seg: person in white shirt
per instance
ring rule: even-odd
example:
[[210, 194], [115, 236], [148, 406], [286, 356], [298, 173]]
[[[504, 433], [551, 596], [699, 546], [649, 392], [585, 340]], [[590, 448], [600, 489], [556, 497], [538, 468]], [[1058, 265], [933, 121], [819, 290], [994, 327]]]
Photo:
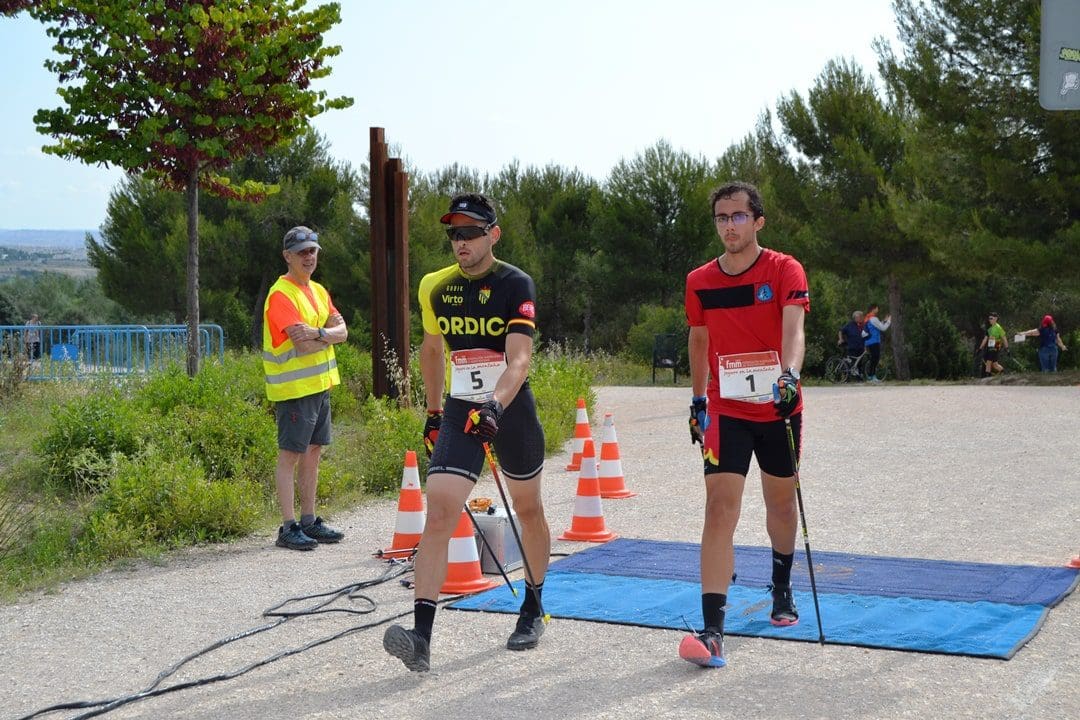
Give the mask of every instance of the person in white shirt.
[[867, 366], [867, 381], [874, 383], [881, 382], [877, 375], [877, 370], [880, 360], [882, 333], [888, 330], [891, 325], [891, 315], [887, 315], [883, 321], [877, 317], [879, 309], [878, 304], [871, 304], [864, 317], [865, 348], [869, 355]]

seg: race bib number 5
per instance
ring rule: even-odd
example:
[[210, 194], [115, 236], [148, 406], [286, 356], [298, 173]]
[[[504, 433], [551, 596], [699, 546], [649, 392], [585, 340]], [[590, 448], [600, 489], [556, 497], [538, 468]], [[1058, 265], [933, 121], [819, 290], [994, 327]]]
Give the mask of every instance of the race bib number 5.
[[717, 373], [720, 396], [725, 399], [754, 403], [773, 402], [772, 385], [781, 373], [779, 355], [774, 351], [759, 352], [717, 356]]
[[451, 351], [451, 375], [450, 396], [474, 402], [485, 402], [492, 399], [496, 383], [506, 368], [505, 354], [497, 351], [485, 349]]

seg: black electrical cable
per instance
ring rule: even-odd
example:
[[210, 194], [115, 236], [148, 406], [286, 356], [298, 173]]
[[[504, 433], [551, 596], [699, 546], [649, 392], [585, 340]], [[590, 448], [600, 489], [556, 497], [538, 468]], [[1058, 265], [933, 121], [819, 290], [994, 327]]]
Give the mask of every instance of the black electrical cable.
[[[127, 704], [193, 687], [202, 686], [236, 678], [255, 669], [282, 659], [334, 641], [360, 631], [372, 628], [411, 614], [412, 609], [402, 613], [348, 628], [332, 635], [314, 640], [300, 647], [285, 650], [236, 670], [159, 688], [161, 683], [193, 660], [231, 643], [277, 627], [296, 617], [335, 612], [364, 615], [374, 612], [377, 607], [377, 601], [357, 591], [389, 581], [412, 570], [411, 564], [393, 560], [386, 571], [378, 578], [351, 584], [331, 591], [290, 598], [264, 611], [262, 616], [278, 618], [273, 622], [249, 629], [217, 641], [206, 647], [187, 656], [161, 672], [149, 686], [131, 695], [96, 701], [76, 701], [56, 704], [23, 716], [17, 720], [31, 720], [42, 715], [63, 710], [92, 709], [88, 712], [74, 716], [70, 720], [79, 720], [104, 714]], [[370, 605], [365, 609], [326, 607], [342, 597], [352, 600], [363, 600]], [[280, 609], [286, 605], [319, 598], [327, 598], [305, 609], [294, 611], [285, 611]], [[445, 598], [442, 602], [452, 602], [461, 596]]]

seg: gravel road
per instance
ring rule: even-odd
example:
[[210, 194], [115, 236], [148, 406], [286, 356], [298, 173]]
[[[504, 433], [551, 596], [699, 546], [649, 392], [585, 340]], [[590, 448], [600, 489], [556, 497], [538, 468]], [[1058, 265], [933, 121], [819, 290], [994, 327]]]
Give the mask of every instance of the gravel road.
[[[118, 708], [107, 717], [254, 720], [272, 717], [437, 720], [520, 717], [547, 718], [1052, 718], [1080, 716], [1080, 603], [1075, 594], [1053, 610], [1041, 631], [1010, 662], [739, 637], [727, 639], [728, 668], [703, 671], [676, 658], [680, 632], [554, 619], [537, 650], [516, 654], [503, 649], [514, 619], [507, 615], [438, 611], [431, 674], [411, 674], [381, 650], [382, 626], [356, 632], [222, 683], [189, 689]], [[998, 386], [809, 387], [802, 480], [812, 550], [970, 561], [1060, 566], [1080, 552], [1080, 444], [1076, 433], [1080, 392], [1076, 387], [1002, 387]], [[397, 502], [381, 499], [330, 519], [349, 534], [344, 543], [303, 554], [275, 548], [269, 534], [233, 544], [179, 552], [160, 564], [138, 563], [0, 607], [0, 718], [16, 718], [55, 702], [126, 696], [148, 685], [163, 668], [218, 639], [267, 623], [260, 613], [288, 597], [325, 591], [380, 576], [383, 565], [370, 556], [391, 539]], [[593, 434], [606, 411], [614, 415], [627, 484], [639, 497], [603, 503], [607, 525], [622, 536], [698, 542], [702, 517], [700, 458], [688, 443], [685, 418], [689, 392], [684, 388], [599, 388]], [[338, 614], [301, 618], [218, 650], [181, 671], [180, 680], [219, 674], [366, 622], [411, 611], [411, 594], [395, 581], [365, 591], [379, 604], [368, 617]], [[548, 459], [544, 496], [553, 535], [569, 528], [576, 485], [566, 452]], [[767, 545], [758, 484], [748, 481], [737, 543]], [[575, 552], [588, 544], [556, 542], [554, 552]], [[477, 494], [496, 495], [491, 478], [485, 475]], [[804, 621], [813, 621], [812, 609], [803, 607]]]

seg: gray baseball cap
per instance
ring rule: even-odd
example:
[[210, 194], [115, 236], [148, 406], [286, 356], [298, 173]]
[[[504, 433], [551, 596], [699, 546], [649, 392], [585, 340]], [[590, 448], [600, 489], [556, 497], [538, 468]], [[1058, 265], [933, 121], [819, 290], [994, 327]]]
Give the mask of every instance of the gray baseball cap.
[[318, 242], [318, 234], [305, 226], [296, 226], [287, 231], [284, 237], [283, 245], [283, 249], [290, 252], [297, 252], [312, 247], [321, 248]]

